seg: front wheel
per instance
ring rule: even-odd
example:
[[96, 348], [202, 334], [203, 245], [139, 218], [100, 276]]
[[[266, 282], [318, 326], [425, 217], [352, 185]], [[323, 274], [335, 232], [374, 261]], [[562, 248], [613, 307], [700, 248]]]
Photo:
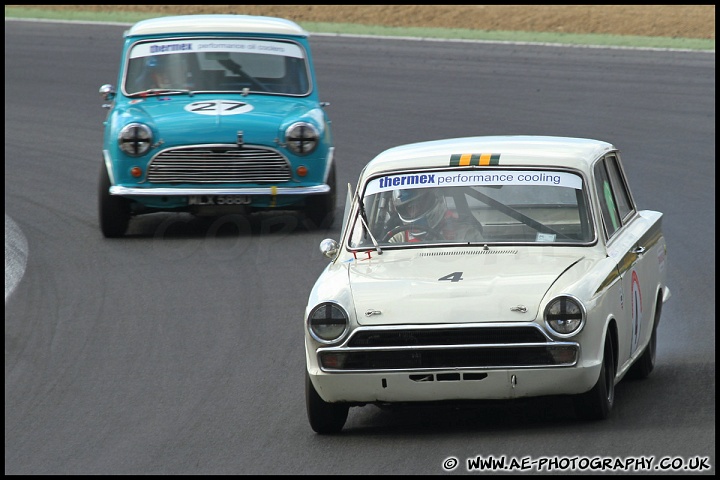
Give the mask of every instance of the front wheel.
[[336, 185], [336, 171], [335, 166], [333, 163], [327, 178], [327, 184], [331, 187], [328, 193], [309, 196], [306, 201], [306, 216], [312, 224], [312, 228], [327, 228], [331, 227], [335, 219], [335, 212], [337, 192]]
[[110, 186], [110, 182], [107, 170], [104, 165], [101, 168], [98, 193], [99, 217], [99, 221], [102, 233], [107, 238], [115, 238], [122, 237], [127, 230], [131, 216], [129, 203], [127, 199], [117, 196], [110, 195], [109, 190]]
[[628, 372], [627, 376], [631, 379], [646, 379], [654, 369], [656, 361], [657, 335], [657, 330], [660, 318], [662, 306], [662, 299], [658, 299], [652, 329], [651, 337], [643, 353], [632, 366]]
[[589, 391], [574, 397], [574, 405], [577, 416], [584, 420], [603, 420], [608, 417], [614, 404], [615, 384], [615, 370], [614, 355], [609, 332], [608, 333], [605, 341], [602, 365], [598, 380], [594, 387]]
[[328, 434], [339, 433], [342, 429], [346, 421], [349, 411], [349, 405], [341, 403], [332, 403], [326, 402], [319, 396], [312, 383], [309, 375], [306, 371], [305, 386], [307, 416], [312, 429], [319, 434]]

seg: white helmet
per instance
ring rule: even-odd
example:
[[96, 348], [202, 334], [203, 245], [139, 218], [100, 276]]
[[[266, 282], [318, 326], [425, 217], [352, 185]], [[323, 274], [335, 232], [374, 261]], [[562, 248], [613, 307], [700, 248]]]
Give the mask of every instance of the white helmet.
[[447, 210], [444, 197], [439, 192], [437, 188], [419, 188], [415, 189], [397, 190], [393, 191], [393, 203], [400, 219], [406, 224], [416, 226], [421, 230], [428, 227], [432, 229], [436, 228], [442, 221]]

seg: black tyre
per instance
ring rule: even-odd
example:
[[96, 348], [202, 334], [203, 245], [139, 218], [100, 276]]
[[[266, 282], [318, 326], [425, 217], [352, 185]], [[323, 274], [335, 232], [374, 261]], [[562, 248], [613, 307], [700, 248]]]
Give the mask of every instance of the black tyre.
[[349, 411], [349, 405], [340, 403], [330, 403], [326, 402], [319, 396], [312, 383], [309, 376], [306, 371], [305, 386], [307, 416], [312, 429], [319, 434], [328, 434], [339, 433], [342, 429], [346, 421]]
[[122, 237], [126, 232], [131, 218], [129, 201], [124, 198], [110, 195], [109, 191], [110, 185], [109, 177], [104, 164], [101, 168], [98, 193], [99, 213], [99, 221], [102, 233], [107, 238], [113, 238]]
[[642, 354], [632, 366], [628, 372], [627, 377], [631, 379], [646, 379], [654, 369], [656, 361], [657, 335], [657, 330], [660, 318], [662, 306], [662, 299], [658, 299], [655, 314], [653, 321], [652, 332], [649, 342]]
[[330, 192], [323, 194], [309, 196], [306, 201], [306, 217], [312, 224], [312, 228], [327, 228], [331, 227], [335, 219], [335, 211], [337, 198], [336, 175], [335, 165], [333, 164], [331, 168], [327, 179], [327, 183], [330, 187]]
[[604, 347], [604, 352], [602, 365], [598, 380], [594, 387], [589, 391], [583, 394], [577, 395], [574, 399], [574, 406], [578, 417], [584, 420], [603, 420], [608, 417], [614, 404], [615, 394], [615, 371], [614, 354], [610, 337], [610, 333], [608, 331]]

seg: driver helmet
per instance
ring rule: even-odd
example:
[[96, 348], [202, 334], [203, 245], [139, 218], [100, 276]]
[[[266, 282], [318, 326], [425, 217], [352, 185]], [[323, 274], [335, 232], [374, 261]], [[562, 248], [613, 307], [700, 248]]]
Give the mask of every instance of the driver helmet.
[[150, 80], [153, 87], [162, 88], [167, 88], [171, 87], [172, 83], [169, 70], [168, 59], [162, 56], [150, 56], [145, 59], [145, 74]]
[[444, 217], [447, 210], [444, 197], [434, 188], [419, 188], [413, 189], [397, 190], [393, 191], [393, 204], [399, 217], [405, 224], [417, 226], [421, 231], [423, 227], [434, 229], [440, 224]]
[[159, 74], [164, 70], [164, 66], [165, 62], [158, 57], [160, 56], [150, 56], [145, 58], [144, 63], [144, 69], [147, 74]]

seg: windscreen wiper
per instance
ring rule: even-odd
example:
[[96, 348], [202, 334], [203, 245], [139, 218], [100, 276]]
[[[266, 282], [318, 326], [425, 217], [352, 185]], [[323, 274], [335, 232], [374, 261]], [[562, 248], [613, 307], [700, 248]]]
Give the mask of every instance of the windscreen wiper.
[[146, 90], [134, 93], [128, 95], [128, 97], [143, 97], [156, 95], [169, 94], [187, 94], [191, 96], [194, 96], [194, 91], [188, 89], [172, 88], [152, 88]]

